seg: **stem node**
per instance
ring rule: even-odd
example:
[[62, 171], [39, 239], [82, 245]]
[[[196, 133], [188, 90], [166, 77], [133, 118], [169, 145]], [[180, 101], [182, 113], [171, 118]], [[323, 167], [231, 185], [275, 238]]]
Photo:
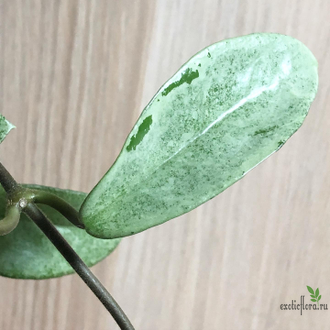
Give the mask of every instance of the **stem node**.
[[115, 300], [72, 248], [51, 222], [33, 202], [39, 202], [52, 206], [65, 216], [72, 222], [78, 226], [80, 225], [78, 212], [70, 205], [63, 200], [54, 195], [46, 193], [44, 194], [38, 194], [39, 192], [23, 188], [19, 185], [16, 182], [0, 161], [0, 182], [7, 194], [9, 200], [5, 218], [0, 221], [0, 235], [8, 233], [16, 227], [19, 221], [21, 210], [33, 221], [52, 243], [92, 291], [110, 313], [122, 330], [134, 330], [134, 328], [125, 314]]

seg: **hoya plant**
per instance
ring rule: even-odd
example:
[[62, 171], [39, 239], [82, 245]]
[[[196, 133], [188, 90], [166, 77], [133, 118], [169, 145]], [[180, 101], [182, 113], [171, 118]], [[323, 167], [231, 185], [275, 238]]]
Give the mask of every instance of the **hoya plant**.
[[[89, 194], [35, 185], [19, 185], [0, 162], [0, 234], [0, 275], [20, 279], [43, 279], [62, 276], [76, 271], [114, 317], [121, 329], [133, 329], [131, 323], [107, 291], [86, 266], [92, 266], [110, 254], [120, 242], [120, 238], [135, 234], [186, 213], [212, 198], [246, 175], [249, 171], [279, 149], [302, 124], [316, 94], [318, 85], [317, 61], [307, 47], [294, 38], [279, 34], [259, 33], [221, 41], [203, 49], [182, 66], [175, 75], [163, 85], [145, 108], [128, 137], [116, 161]], [[14, 126], [0, 114], [0, 143]]]

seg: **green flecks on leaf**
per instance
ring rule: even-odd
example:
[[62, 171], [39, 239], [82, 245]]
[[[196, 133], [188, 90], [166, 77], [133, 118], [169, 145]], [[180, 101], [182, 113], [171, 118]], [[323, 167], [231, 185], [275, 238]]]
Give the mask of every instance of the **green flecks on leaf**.
[[273, 125], [275, 126], [268, 127], [270, 128], [262, 129], [255, 131], [254, 135], [265, 134], [270, 132], [277, 128], [279, 126]]
[[185, 83], [191, 84], [193, 80], [199, 77], [199, 73], [198, 70], [194, 71], [190, 68], [188, 68], [181, 76], [180, 80], [173, 83], [166, 87], [162, 93], [162, 96], [166, 96], [167, 95], [175, 88], [176, 88]]
[[137, 134], [131, 138], [130, 142], [126, 149], [127, 149], [127, 151], [135, 150], [138, 144], [141, 143], [143, 139], [150, 129], [151, 123], [152, 125], [152, 117], [151, 115], [147, 117], [146, 117], [140, 126], [139, 126]]
[[12, 129], [16, 127], [13, 125], [5, 119], [5, 117], [0, 114], [0, 143], [2, 143], [6, 136], [11, 130]]
[[[159, 91], [147, 106], [126, 141], [125, 146], [114, 164], [88, 196], [79, 212], [88, 233], [97, 237], [108, 238], [123, 237], [163, 223], [189, 211], [220, 193], [240, 179], [256, 166], [280, 148], [301, 125], [315, 96], [318, 84], [317, 61], [307, 47], [294, 38], [278, 34], [262, 33], [226, 40], [207, 47], [189, 60]], [[126, 152], [127, 145], [132, 149], [145, 118], [152, 115], [153, 121], [147, 136], [134, 152]], [[159, 97], [171, 92], [167, 97]]]

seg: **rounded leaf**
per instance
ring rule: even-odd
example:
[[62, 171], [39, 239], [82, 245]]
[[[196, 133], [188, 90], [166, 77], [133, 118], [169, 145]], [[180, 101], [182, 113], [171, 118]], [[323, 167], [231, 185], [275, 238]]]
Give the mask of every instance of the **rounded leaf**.
[[127, 139], [119, 156], [114, 164], [88, 196], [79, 212], [88, 232], [96, 237], [111, 238], [134, 234], [178, 216], [189, 211], [220, 193], [241, 178], [254, 167], [280, 148], [301, 125], [316, 94], [318, 82], [317, 61], [309, 50], [298, 40], [284, 35], [263, 33], [225, 40], [207, 47], [192, 58], [160, 89], [144, 110]]
[[[23, 279], [42, 279], [56, 277], [73, 273], [73, 269], [47, 238], [31, 220], [22, 214], [17, 228], [8, 235], [0, 237], [0, 275], [8, 277]], [[57, 211], [45, 205], [38, 205], [54, 224], [59, 231], [88, 266], [92, 266], [103, 259], [113, 251], [120, 241], [119, 239], [109, 240], [98, 239], [91, 236], [83, 230], [74, 226]], [[28, 185], [29, 188], [47, 191], [52, 193], [64, 199], [78, 210], [87, 194], [70, 190], [66, 190], [34, 185]], [[6, 195], [0, 184], [0, 218], [1, 220], [5, 213]]]

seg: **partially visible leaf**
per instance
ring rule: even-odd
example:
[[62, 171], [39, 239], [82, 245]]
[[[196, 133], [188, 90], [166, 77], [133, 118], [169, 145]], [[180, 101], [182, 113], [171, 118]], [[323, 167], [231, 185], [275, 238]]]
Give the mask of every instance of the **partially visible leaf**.
[[321, 294], [318, 298], [318, 300], [319, 302], [322, 296]]
[[315, 292], [315, 298], [317, 298], [319, 294], [319, 289], [317, 288]]
[[308, 291], [312, 294], [314, 294], [314, 291], [311, 287], [307, 286]]
[[316, 300], [315, 299], [311, 299], [312, 302], [316, 302]]
[[313, 295], [309, 295], [313, 298], [317, 298]]
[[205, 48], [188, 61], [157, 93], [146, 107], [129, 135], [119, 156], [114, 164], [88, 196], [80, 211], [86, 230], [95, 237], [112, 238], [134, 234], [178, 216], [191, 210], [225, 190], [270, 155], [279, 149], [301, 125], [316, 94], [318, 82], [317, 61], [307, 47], [294, 38], [277, 34], [261, 33], [225, 40]]
[[[34, 223], [24, 215], [22, 215], [18, 227], [8, 235], [0, 237], [0, 275], [8, 277], [26, 279], [40, 279], [56, 277], [68, 274], [73, 273], [73, 269]], [[59, 213], [50, 207], [43, 205], [39, 205], [40, 207], [54, 224], [59, 231], [88, 266], [92, 266], [103, 259], [113, 251], [120, 241], [119, 239], [111, 240], [104, 240], [95, 238], [86, 233], [85, 231], [74, 226]], [[28, 185], [29, 188], [44, 190], [53, 193], [62, 198], [78, 209], [87, 194], [78, 192], [34, 185]], [[0, 220], [4, 216], [5, 210], [6, 195], [0, 184]]]
[[6, 136], [11, 130], [12, 129], [16, 127], [13, 125], [5, 119], [5, 117], [0, 114], [0, 144], [2, 143]]

